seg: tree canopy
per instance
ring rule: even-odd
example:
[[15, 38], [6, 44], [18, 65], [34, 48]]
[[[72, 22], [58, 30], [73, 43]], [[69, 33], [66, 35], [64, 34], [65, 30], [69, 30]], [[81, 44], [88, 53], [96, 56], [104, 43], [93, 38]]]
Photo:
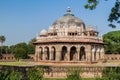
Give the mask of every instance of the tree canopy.
[[6, 39], [5, 36], [1, 35], [0, 37], [1, 49], [0, 54], [0, 58], [2, 58], [2, 49], [3, 43], [4, 43]]
[[108, 32], [108, 33], [103, 35], [103, 37], [105, 44], [105, 53], [111, 53], [109, 54], [115, 53], [119, 53], [120, 55], [120, 31], [110, 31], [112, 32]]
[[[18, 43], [14, 45], [8, 46], [1, 46], [0, 48], [2, 49], [0, 49], [1, 53], [5, 54], [9, 54], [13, 53], [15, 56], [15, 58], [19, 60], [20, 59], [24, 59], [29, 58], [28, 55], [30, 54], [34, 54], [35, 52], [35, 45], [33, 45], [33, 43], [35, 40], [35, 38], [31, 39], [28, 43], [22, 42]], [[1, 47], [2, 47], [3, 48], [1, 48]]]
[[[110, 21], [109, 25], [110, 27], [115, 28], [116, 26], [116, 24], [120, 24], [120, 0], [116, 0], [116, 1], [113, 7], [112, 8], [108, 18], [109, 23]], [[87, 9], [88, 9], [92, 10], [95, 9], [97, 5], [98, 5], [100, 0], [87, 0], [87, 3], [83, 6]], [[103, 1], [107, 1], [109, 0], [105, 0]]]

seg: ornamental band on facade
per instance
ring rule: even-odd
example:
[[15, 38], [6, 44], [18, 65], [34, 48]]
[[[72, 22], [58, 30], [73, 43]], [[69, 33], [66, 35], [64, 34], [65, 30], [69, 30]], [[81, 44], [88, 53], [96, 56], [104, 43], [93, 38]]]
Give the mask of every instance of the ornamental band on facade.
[[62, 17], [58, 19], [49, 27], [48, 31], [44, 29], [40, 32], [40, 33], [36, 38], [36, 42], [34, 42], [35, 46], [36, 46], [35, 50], [35, 61], [38, 63], [42, 64], [61, 65], [70, 65], [70, 66], [83, 64], [84, 63], [86, 64], [91, 63], [95, 63], [100, 62], [104, 60], [104, 49], [103, 47], [104, 45], [102, 37], [98, 37], [98, 33], [93, 27], [87, 26], [85, 25], [83, 21], [76, 17], [71, 12], [70, 8], [68, 8], [67, 11], [67, 13], [62, 16]]

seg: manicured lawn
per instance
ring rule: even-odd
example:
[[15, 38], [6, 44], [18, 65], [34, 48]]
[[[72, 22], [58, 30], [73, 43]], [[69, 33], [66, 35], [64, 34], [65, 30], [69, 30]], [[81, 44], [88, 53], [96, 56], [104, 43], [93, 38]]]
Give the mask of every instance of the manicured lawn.
[[[63, 78], [58, 79], [56, 78], [57, 79], [51, 78], [52, 79], [48, 78], [44, 78], [43, 80], [67, 80]], [[81, 80], [95, 80], [95, 78], [84, 78]]]
[[4, 65], [17, 66], [23, 66], [28, 65], [28, 62], [0, 62], [0, 65]]

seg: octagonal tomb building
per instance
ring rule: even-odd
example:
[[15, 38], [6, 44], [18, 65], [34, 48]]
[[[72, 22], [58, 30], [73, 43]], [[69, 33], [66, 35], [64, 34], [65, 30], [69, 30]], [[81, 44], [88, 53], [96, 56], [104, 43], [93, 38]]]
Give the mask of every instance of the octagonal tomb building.
[[70, 8], [68, 8], [66, 14], [59, 18], [50, 26], [48, 30], [43, 29], [40, 33], [36, 38], [36, 40], [34, 43], [36, 47], [35, 48], [35, 61], [37, 62], [44, 63], [48, 64], [46, 63], [56, 64], [54, 63], [69, 64], [74, 64], [89, 63], [93, 63], [98, 62], [104, 59], [104, 50], [103, 45], [104, 45], [102, 37], [100, 37], [98, 36], [99, 32], [98, 32], [92, 27], [86, 26], [84, 22], [73, 14], [71, 12]]

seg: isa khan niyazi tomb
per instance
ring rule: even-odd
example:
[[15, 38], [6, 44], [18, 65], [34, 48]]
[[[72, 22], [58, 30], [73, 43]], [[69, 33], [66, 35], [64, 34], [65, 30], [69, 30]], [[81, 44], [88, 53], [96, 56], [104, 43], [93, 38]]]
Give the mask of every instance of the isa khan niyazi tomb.
[[[87, 26], [82, 20], [77, 17], [72, 13], [70, 8], [68, 6], [66, 13], [61, 17], [54, 21], [52, 25], [49, 26], [48, 30], [42, 29], [44, 30], [41, 30], [39, 35], [37, 36], [36, 37], [36, 41], [34, 42], [35, 48], [35, 57], [34, 57], [36, 66], [37, 65], [45, 65], [49, 66], [45, 68], [46, 70], [44, 76], [45, 77], [66, 77], [67, 73], [66, 72], [66, 67], [81, 67], [81, 68], [83, 72], [81, 75], [83, 77], [90, 77], [101, 76], [102, 69], [102, 65], [105, 60], [104, 51], [104, 44], [102, 36], [99, 36], [99, 32], [95, 30], [92, 26]], [[97, 65], [99, 65], [100, 66], [95, 66]], [[94, 66], [92, 66], [93, 64]]]

